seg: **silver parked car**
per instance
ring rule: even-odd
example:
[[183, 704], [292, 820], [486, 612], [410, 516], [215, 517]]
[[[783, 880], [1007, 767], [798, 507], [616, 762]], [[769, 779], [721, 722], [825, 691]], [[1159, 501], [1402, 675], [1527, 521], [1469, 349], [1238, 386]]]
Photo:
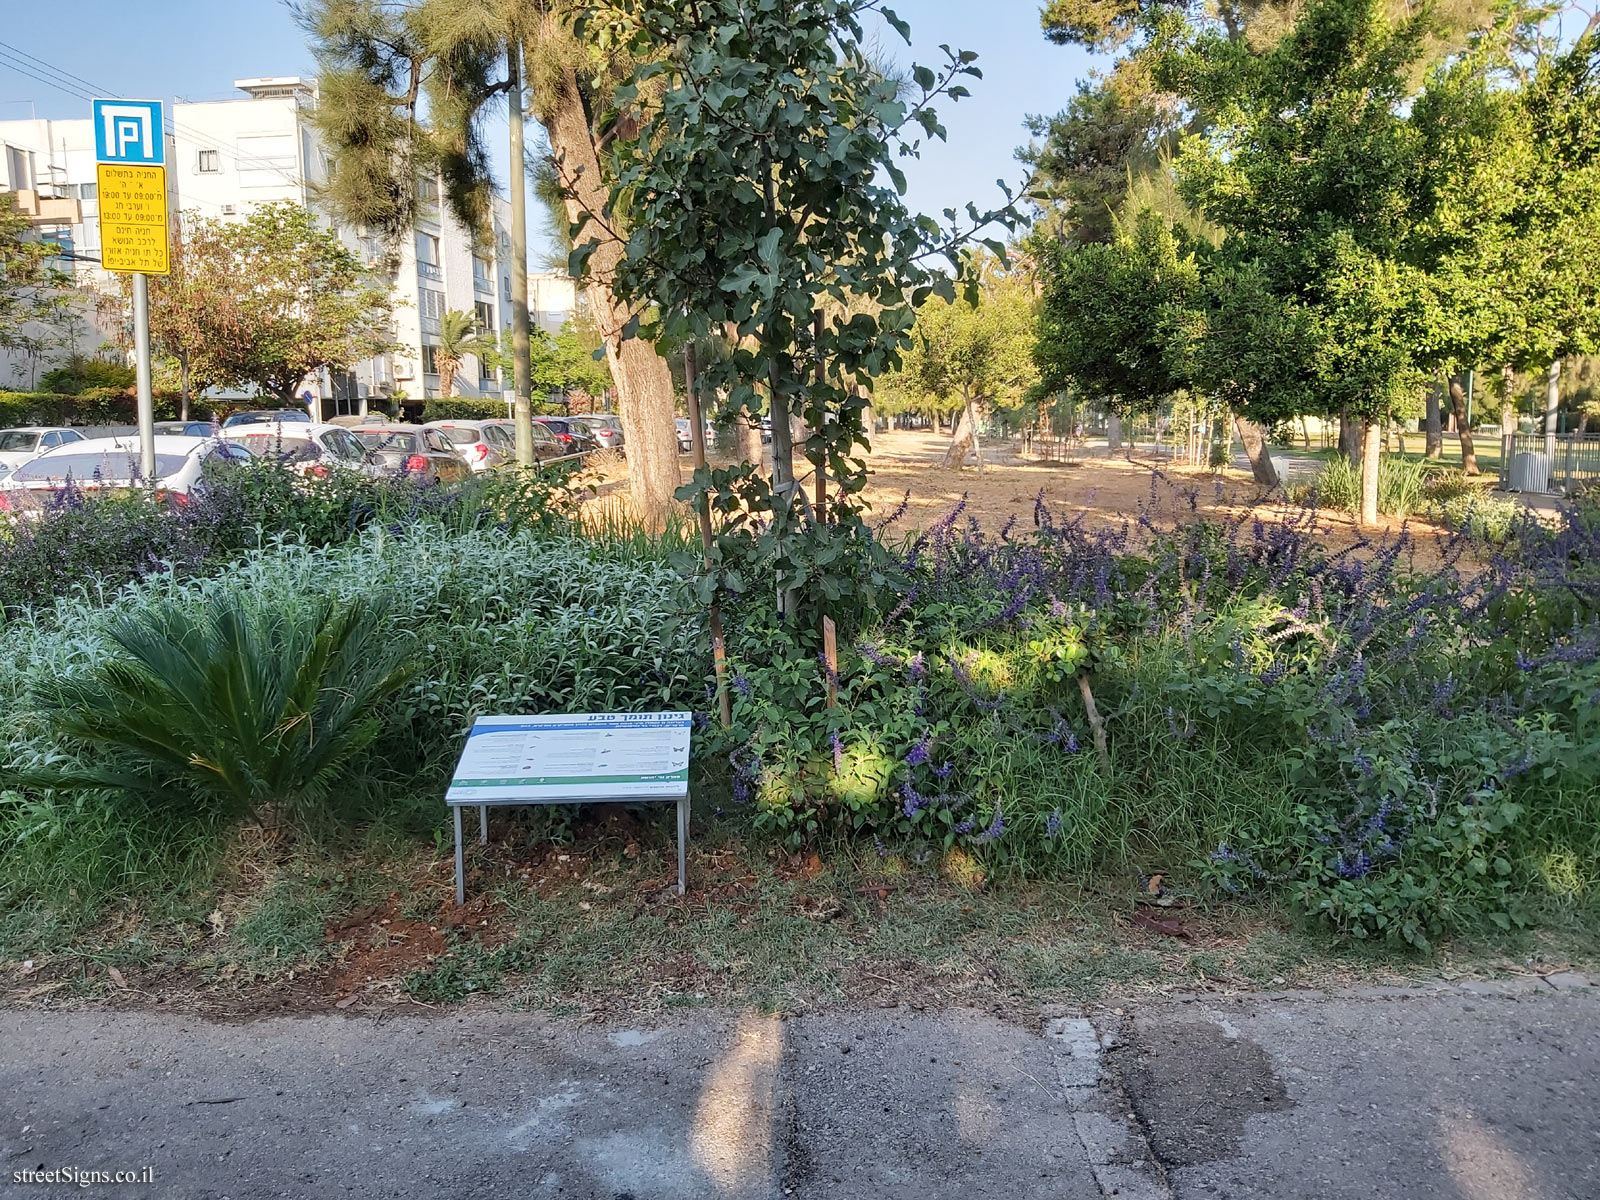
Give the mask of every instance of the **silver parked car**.
[[13, 470], [39, 454], [57, 447], [85, 440], [83, 434], [71, 428], [37, 426], [0, 430], [0, 475]]
[[209, 468], [247, 461], [252, 457], [246, 449], [219, 438], [163, 435], [155, 438], [156, 471], [153, 481], [141, 480], [141, 446], [136, 436], [76, 440], [70, 444], [53, 448], [27, 462], [0, 483], [0, 511], [23, 514], [44, 507], [52, 494], [69, 487], [85, 492], [106, 493], [129, 492], [151, 486], [158, 497], [186, 504], [203, 486], [203, 475]]
[[576, 416], [568, 418], [569, 423], [575, 423], [585, 426], [593, 436], [601, 449], [623, 451], [624, 440], [620, 418], [612, 414], [592, 414]]
[[284, 464], [304, 474], [315, 477], [326, 476], [333, 468], [344, 468], [371, 475], [383, 474], [382, 461], [367, 449], [349, 430], [338, 426], [295, 421], [252, 424], [223, 429], [220, 436], [227, 441], [243, 446], [257, 457]]
[[471, 473], [465, 460], [441, 430], [411, 425], [366, 425], [350, 429], [357, 440], [380, 459], [388, 472], [435, 480], [442, 483], [455, 483], [467, 479]]
[[481, 472], [506, 464], [515, 462], [515, 442], [505, 426], [510, 423], [494, 420], [442, 420], [427, 424], [422, 428], [437, 430], [447, 439], [473, 472]]

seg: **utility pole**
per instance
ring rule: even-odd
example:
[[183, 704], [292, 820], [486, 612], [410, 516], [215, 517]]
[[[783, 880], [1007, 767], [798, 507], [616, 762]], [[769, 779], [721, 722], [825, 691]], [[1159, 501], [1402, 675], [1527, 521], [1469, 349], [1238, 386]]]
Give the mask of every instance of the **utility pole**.
[[535, 462], [532, 425], [530, 327], [527, 261], [527, 192], [525, 179], [523, 94], [521, 80], [521, 43], [513, 36], [507, 43], [508, 75], [511, 230], [512, 280], [512, 326], [514, 361], [515, 412], [514, 419], [516, 457], [519, 465], [530, 466]]

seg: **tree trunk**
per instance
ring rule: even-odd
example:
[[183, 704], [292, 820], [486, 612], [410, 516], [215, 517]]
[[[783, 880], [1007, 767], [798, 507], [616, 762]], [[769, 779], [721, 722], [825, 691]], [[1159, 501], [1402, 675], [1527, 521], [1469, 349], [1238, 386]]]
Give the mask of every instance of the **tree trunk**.
[[762, 469], [764, 464], [763, 442], [759, 424], [752, 424], [747, 420], [741, 419], [735, 424], [739, 437], [738, 451], [742, 461], [752, 464], [758, 469]]
[[1451, 376], [1448, 383], [1450, 399], [1460, 442], [1463, 472], [1467, 475], [1476, 475], [1480, 474], [1475, 452], [1475, 446], [1466, 409], [1465, 391], [1458, 376]]
[[187, 351], [177, 355], [180, 369], [180, 405], [179, 420], [186, 423], [190, 420], [190, 404], [191, 382]]
[[1109, 414], [1107, 420], [1108, 451], [1114, 453], [1122, 447], [1122, 425], [1120, 417], [1115, 414]]
[[1518, 421], [1514, 396], [1515, 375], [1512, 366], [1506, 363], [1502, 368], [1502, 403], [1500, 420], [1502, 436], [1511, 435], [1517, 432]]
[[[592, 219], [585, 232], [594, 231], [598, 242], [588, 261], [587, 296], [606, 348], [608, 362], [618, 393], [618, 406], [628, 458], [631, 495], [641, 520], [658, 527], [672, 505], [680, 481], [672, 379], [668, 365], [646, 341], [621, 335], [633, 312], [615, 299], [612, 287], [623, 256], [623, 244], [603, 233]], [[604, 214], [609, 196], [592, 133], [593, 128], [574, 69], [568, 66], [538, 98], [560, 179], [565, 190], [568, 219], [576, 223], [582, 213]]]
[[1381, 424], [1377, 421], [1365, 422], [1361, 468], [1360, 523], [1366, 527], [1373, 527], [1378, 522], [1379, 476], [1381, 461]]
[[1551, 362], [1547, 377], [1544, 431], [1545, 435], [1545, 453], [1553, 467], [1559, 422], [1561, 360], [1557, 358]]
[[1442, 458], [1443, 436], [1441, 422], [1441, 384], [1435, 383], [1429, 387], [1426, 396], [1425, 437], [1425, 458], [1434, 460]]
[[1234, 424], [1251, 465], [1254, 481], [1268, 488], [1279, 486], [1280, 480], [1271, 456], [1269, 448], [1261, 426], [1238, 414], [1234, 414]]
[[1340, 450], [1353, 465], [1359, 466], [1362, 461], [1364, 442], [1364, 423], [1349, 414], [1348, 410], [1342, 410], [1340, 414]]
[[512, 314], [513, 370], [514, 398], [513, 409], [516, 462], [522, 466], [532, 466], [537, 460], [533, 434], [531, 384], [531, 329], [527, 264], [527, 195], [524, 154], [524, 94], [521, 83], [522, 46], [513, 37], [507, 44], [509, 125]]
[[[961, 411], [954, 424], [951, 440], [941, 465], [948, 469], [958, 469], [964, 465], [969, 449], [975, 453], [977, 448], [977, 436], [969, 406]], [[979, 461], [981, 473], [981, 455]]]
[[457, 369], [456, 365], [448, 361], [437, 361], [438, 357], [436, 351], [436, 363], [438, 367], [440, 383], [439, 382], [440, 395], [441, 399], [449, 399], [453, 394]]

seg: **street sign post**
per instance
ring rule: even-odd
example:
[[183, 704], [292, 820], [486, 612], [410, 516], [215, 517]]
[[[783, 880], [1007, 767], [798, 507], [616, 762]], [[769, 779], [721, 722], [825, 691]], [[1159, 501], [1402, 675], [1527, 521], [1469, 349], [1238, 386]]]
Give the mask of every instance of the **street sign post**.
[[97, 188], [103, 269], [132, 274], [134, 332], [142, 472], [147, 483], [155, 482], [154, 421], [148, 312], [148, 275], [170, 273], [170, 228], [166, 186], [164, 113], [161, 101], [93, 100], [92, 119], [96, 140]]

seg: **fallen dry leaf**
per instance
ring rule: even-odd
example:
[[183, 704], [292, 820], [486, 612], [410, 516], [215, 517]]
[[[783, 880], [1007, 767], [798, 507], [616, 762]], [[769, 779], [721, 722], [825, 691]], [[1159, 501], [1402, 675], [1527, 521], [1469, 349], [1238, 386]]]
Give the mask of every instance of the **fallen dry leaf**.
[[225, 924], [224, 918], [219, 908], [214, 910], [207, 916], [207, 922], [210, 926], [212, 930], [213, 936], [220, 935], [224, 932]]
[[346, 1009], [351, 1006], [356, 1002], [357, 997], [353, 995], [344, 998], [336, 1002], [335, 1007], [339, 1009]]
[[1163, 876], [1159, 873], [1151, 876], [1146, 885], [1146, 893], [1153, 896], [1160, 895]]
[[118, 968], [112, 966], [108, 968], [109, 976], [112, 982], [117, 988], [125, 990], [129, 987], [125, 978]]
[[1167, 936], [1188, 940], [1192, 939], [1194, 935], [1176, 921], [1159, 919], [1141, 910], [1136, 910], [1133, 915], [1133, 921], [1137, 924]]

